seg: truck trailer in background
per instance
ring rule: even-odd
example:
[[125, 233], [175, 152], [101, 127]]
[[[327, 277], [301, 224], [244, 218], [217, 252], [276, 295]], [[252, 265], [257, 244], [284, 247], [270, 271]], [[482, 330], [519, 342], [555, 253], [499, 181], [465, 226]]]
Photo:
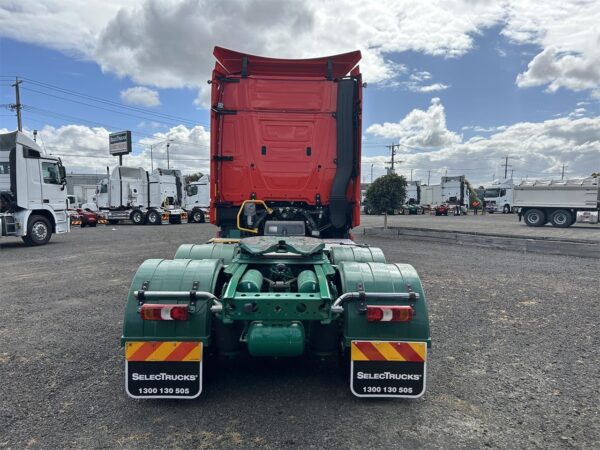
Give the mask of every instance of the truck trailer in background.
[[519, 219], [523, 218], [527, 226], [538, 227], [550, 222], [554, 227], [565, 228], [577, 222], [597, 224], [600, 210], [600, 188], [598, 178], [590, 178], [583, 179], [523, 181], [514, 188], [514, 206], [519, 208]]
[[70, 223], [67, 211], [66, 171], [60, 159], [46, 154], [36, 143], [21, 132], [0, 134], [0, 235], [19, 237], [28, 245], [43, 245], [49, 241], [53, 233], [62, 234], [70, 231]]

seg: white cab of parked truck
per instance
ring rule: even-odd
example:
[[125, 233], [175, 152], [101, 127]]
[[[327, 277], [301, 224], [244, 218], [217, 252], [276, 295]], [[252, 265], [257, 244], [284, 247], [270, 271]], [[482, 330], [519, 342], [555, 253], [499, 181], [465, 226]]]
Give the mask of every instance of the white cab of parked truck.
[[514, 184], [512, 178], [501, 180], [496, 180], [485, 187], [484, 198], [487, 211], [491, 213], [500, 212], [505, 214], [513, 212], [514, 204]]
[[53, 233], [62, 234], [70, 231], [70, 224], [67, 208], [66, 173], [60, 159], [46, 154], [36, 143], [21, 132], [0, 134], [0, 235], [21, 237], [27, 245], [43, 245], [49, 241]]
[[564, 228], [570, 226], [577, 222], [598, 224], [600, 207], [600, 187], [598, 178], [589, 178], [581, 179], [524, 181], [514, 187], [514, 206], [519, 208], [519, 219], [523, 218], [527, 226], [542, 226], [550, 222], [554, 227]]
[[183, 195], [180, 171], [156, 169], [151, 174], [140, 167], [134, 167], [116, 166], [112, 171], [109, 178], [103, 179], [99, 185], [96, 200], [99, 211], [105, 213], [109, 223], [115, 224], [122, 220], [131, 220], [135, 224], [150, 224], [155, 225], [163, 223], [187, 223], [187, 214], [181, 207]]
[[421, 181], [411, 181], [407, 183], [406, 190], [406, 204], [421, 205]]
[[464, 176], [444, 176], [441, 180], [441, 202], [453, 206], [460, 206], [460, 213], [466, 213], [469, 202], [469, 190], [468, 185]]
[[208, 214], [210, 202], [210, 179], [206, 174], [196, 181], [188, 183], [185, 190], [184, 204], [183, 208], [188, 212], [189, 221], [196, 223], [204, 223]]

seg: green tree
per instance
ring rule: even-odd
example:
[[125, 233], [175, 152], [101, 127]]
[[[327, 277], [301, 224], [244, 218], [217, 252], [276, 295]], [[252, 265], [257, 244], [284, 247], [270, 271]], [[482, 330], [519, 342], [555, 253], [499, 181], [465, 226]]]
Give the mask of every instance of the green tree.
[[366, 201], [371, 209], [378, 213], [384, 213], [384, 227], [387, 228], [387, 213], [399, 209], [404, 202], [406, 197], [406, 187], [407, 183], [405, 177], [392, 173], [389, 174], [378, 178], [368, 187], [366, 194]]
[[600, 172], [595, 172], [590, 175], [594, 178], [596, 178], [600, 177]]
[[186, 184], [193, 182], [197, 181], [204, 175], [200, 172], [192, 174], [188, 175], [187, 174], [184, 178]]

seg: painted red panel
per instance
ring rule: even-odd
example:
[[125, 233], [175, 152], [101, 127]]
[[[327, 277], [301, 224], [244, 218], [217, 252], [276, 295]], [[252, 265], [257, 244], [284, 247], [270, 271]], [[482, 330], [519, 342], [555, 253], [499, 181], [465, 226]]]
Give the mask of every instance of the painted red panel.
[[[329, 66], [333, 78], [345, 76], [352, 72], [356, 75], [360, 52], [306, 60], [287, 60], [259, 57], [216, 47], [214, 53], [218, 61], [213, 73], [212, 86], [211, 142], [211, 196], [213, 204], [239, 205], [254, 194], [255, 198], [267, 201], [297, 201], [312, 205], [316, 205], [316, 195], [319, 194], [323, 205], [328, 205], [331, 187], [336, 171], [336, 120], [337, 82], [327, 78]], [[360, 173], [355, 182], [351, 181], [346, 195], [355, 202], [354, 227], [359, 223]], [[243, 56], [247, 56], [247, 78], [241, 75]], [[215, 219], [212, 207], [211, 220]]]

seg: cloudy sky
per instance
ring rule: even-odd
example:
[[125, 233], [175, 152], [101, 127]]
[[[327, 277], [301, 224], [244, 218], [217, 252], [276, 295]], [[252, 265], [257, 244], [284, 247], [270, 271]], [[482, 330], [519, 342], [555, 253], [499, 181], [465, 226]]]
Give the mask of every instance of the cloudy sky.
[[108, 132], [131, 128], [135, 145], [134, 155], [125, 157], [125, 164], [149, 167], [151, 147], [155, 166], [166, 166], [166, 142], [170, 142], [170, 164], [187, 172], [207, 170], [209, 134], [208, 89], [206, 82], [214, 65], [211, 49], [216, 45], [265, 56], [299, 58], [314, 57], [360, 49], [363, 55], [361, 67], [366, 83], [363, 120], [363, 181], [384, 173], [389, 156], [387, 145], [400, 143], [398, 172], [434, 184], [443, 175], [464, 175], [479, 185], [503, 174], [505, 157], [516, 179], [560, 177], [564, 166], [567, 177], [584, 176], [600, 169], [600, 1], [590, 1], [533, 1], [452, 0], [436, 1], [379, 1], [185, 0], [0, 0], [0, 129], [14, 130], [17, 122], [7, 105], [14, 102], [13, 77], [22, 77], [23, 122], [27, 130], [38, 129], [41, 142], [49, 152], [60, 155], [73, 172], [102, 172], [116, 161], [108, 156]]

